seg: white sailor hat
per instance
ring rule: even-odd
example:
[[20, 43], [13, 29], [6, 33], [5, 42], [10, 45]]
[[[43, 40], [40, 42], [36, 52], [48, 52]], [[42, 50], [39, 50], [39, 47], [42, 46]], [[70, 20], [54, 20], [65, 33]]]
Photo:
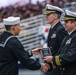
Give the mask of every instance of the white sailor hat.
[[13, 16], [3, 19], [4, 26], [5, 25], [15, 25], [20, 23], [20, 17], [14, 17]]
[[63, 20], [75, 20], [76, 22], [76, 13], [68, 10], [65, 10], [65, 15]]
[[47, 15], [53, 13], [57, 13], [61, 15], [64, 11], [60, 8], [59, 7], [48, 4], [47, 4], [45, 8], [44, 14]]

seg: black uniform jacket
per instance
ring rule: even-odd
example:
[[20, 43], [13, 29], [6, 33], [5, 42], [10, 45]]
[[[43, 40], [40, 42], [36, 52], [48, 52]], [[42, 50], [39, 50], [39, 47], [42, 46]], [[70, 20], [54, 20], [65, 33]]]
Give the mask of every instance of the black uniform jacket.
[[41, 68], [41, 65], [33, 59], [29, 58], [30, 57], [28, 52], [25, 51], [24, 48], [20, 42], [16, 37], [14, 37], [10, 38], [7, 42], [7, 38], [10, 36], [14, 36], [10, 33], [8, 32], [3, 32], [0, 36], [0, 75], [18, 75], [18, 61], [20, 61], [25, 68], [32, 70], [37, 70]]
[[59, 55], [57, 56], [54, 57], [56, 58], [53, 58], [53, 63], [55, 66], [58, 65], [56, 66], [60, 65], [61, 66], [61, 70], [62, 74], [60, 75], [76, 75], [76, 30], [74, 31], [69, 35], [66, 36], [63, 41], [60, 48]]
[[57, 51], [58, 53], [59, 48], [61, 45], [61, 43], [63, 39], [67, 34], [67, 33], [64, 28], [63, 25], [62, 26], [60, 22], [59, 21], [52, 29], [50, 28], [48, 36], [48, 47], [51, 49], [52, 55], [56, 55]]
[[[53, 56], [55, 56], [57, 53], [61, 45], [61, 43], [64, 38], [67, 34], [67, 33], [64, 28], [62, 24], [59, 22], [51, 29], [52, 28], [50, 28], [48, 36], [48, 47], [49, 47], [51, 51]], [[61, 75], [60, 72], [60, 67], [59, 67], [55, 68], [55, 69], [51, 71], [50, 69], [48, 73], [47, 71], [47, 75]]]

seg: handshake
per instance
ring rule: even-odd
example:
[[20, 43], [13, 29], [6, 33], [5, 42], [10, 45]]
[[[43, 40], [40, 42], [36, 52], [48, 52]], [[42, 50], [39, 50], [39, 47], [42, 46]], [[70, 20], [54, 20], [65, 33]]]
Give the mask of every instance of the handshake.
[[[51, 55], [46, 55], [46, 54], [49, 54], [49, 51], [44, 49], [46, 51], [43, 51], [43, 52], [45, 52], [45, 55], [43, 55], [43, 60], [47, 62], [52, 62], [52, 56]], [[41, 69], [40, 68], [41, 72], [47, 72], [50, 69], [50, 65], [46, 63], [42, 63], [41, 65], [42, 65]], [[42, 51], [41, 50], [42, 50], [42, 48], [36, 48], [36, 49], [32, 50], [32, 54], [41, 54]], [[46, 56], [45, 56], [46, 55]]]
[[40, 64], [42, 65], [41, 70], [40, 68], [41, 72], [47, 72], [48, 70], [49, 68], [50, 70], [50, 66], [48, 64], [44, 63]]

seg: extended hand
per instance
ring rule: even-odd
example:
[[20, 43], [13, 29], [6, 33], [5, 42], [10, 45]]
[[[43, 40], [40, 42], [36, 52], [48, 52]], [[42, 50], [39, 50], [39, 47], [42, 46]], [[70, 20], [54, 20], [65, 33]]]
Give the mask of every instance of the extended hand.
[[49, 63], [49, 62], [53, 62], [52, 61], [53, 56], [47, 56], [43, 58], [44, 60], [45, 61]]
[[49, 68], [50, 70], [50, 66], [48, 64], [44, 63], [42, 63], [41, 73], [42, 72], [47, 72], [48, 70]]
[[32, 54], [40, 54], [40, 51], [43, 49], [41, 48], [36, 48], [32, 50]]

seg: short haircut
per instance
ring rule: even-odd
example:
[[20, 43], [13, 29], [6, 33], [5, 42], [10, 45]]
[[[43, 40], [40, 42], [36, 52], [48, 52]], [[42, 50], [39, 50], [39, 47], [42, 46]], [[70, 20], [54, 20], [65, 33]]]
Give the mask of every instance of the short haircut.
[[10, 30], [12, 25], [5, 25], [5, 27], [7, 31]]

